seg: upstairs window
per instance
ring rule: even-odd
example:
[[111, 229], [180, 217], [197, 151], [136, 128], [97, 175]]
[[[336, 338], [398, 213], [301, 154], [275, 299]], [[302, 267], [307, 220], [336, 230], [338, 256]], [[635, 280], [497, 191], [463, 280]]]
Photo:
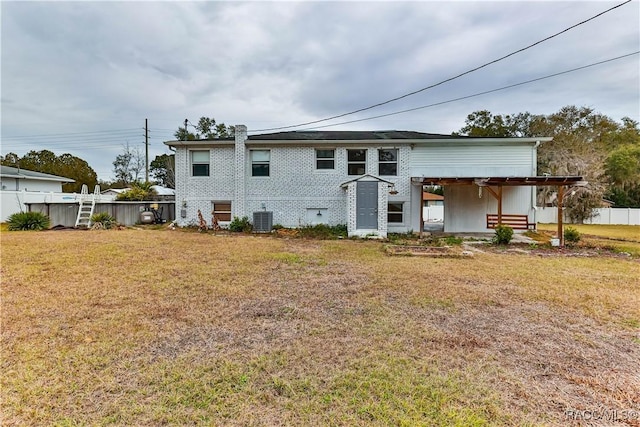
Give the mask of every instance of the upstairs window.
[[379, 170], [378, 172], [380, 176], [397, 176], [397, 163], [398, 149], [378, 149], [379, 161]]
[[335, 150], [331, 149], [315, 149], [316, 157], [316, 169], [323, 170], [331, 170], [335, 168]]
[[268, 177], [270, 173], [270, 150], [251, 150], [252, 176], [261, 177]]
[[207, 150], [203, 150], [201, 151], [191, 151], [191, 156], [192, 176], [210, 176], [210, 152]]
[[366, 149], [357, 149], [355, 150], [347, 150], [348, 175], [364, 175], [366, 172]]

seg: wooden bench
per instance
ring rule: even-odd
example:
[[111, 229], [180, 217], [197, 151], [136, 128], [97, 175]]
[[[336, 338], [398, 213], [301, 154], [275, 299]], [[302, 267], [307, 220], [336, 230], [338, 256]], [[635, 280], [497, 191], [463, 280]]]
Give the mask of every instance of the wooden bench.
[[[522, 230], [535, 229], [537, 224], [533, 223], [529, 223], [527, 215], [509, 214], [502, 214], [502, 224], [510, 227], [513, 229]], [[498, 224], [498, 214], [487, 214], [487, 228], [495, 228]]]

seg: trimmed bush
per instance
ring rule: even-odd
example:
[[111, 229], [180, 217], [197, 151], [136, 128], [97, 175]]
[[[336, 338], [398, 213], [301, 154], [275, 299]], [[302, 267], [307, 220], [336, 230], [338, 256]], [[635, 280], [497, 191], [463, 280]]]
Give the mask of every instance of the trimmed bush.
[[504, 225], [499, 225], [495, 227], [495, 235], [493, 238], [493, 243], [500, 245], [505, 245], [509, 244], [513, 237], [513, 230], [511, 227]]
[[117, 224], [115, 218], [105, 212], [103, 212], [94, 214], [91, 218], [92, 223], [94, 228], [110, 229]]
[[564, 239], [566, 243], [576, 243], [580, 241], [581, 237], [581, 236], [578, 230], [572, 227], [566, 227], [564, 231]]
[[252, 232], [252, 225], [249, 220], [247, 216], [240, 218], [234, 216], [233, 220], [229, 223], [229, 230], [235, 232]]
[[12, 231], [31, 230], [41, 230], [48, 229], [50, 225], [49, 217], [39, 212], [19, 212], [11, 215], [8, 219], [8, 230]]

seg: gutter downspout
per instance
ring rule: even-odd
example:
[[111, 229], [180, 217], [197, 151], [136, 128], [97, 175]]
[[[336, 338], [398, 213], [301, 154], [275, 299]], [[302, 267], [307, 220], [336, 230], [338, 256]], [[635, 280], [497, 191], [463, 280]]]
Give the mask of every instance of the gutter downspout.
[[[533, 222], [535, 225], [537, 231], [537, 186], [532, 186], [531, 195], [532, 200], [533, 216]], [[536, 141], [533, 147], [532, 160], [532, 175], [535, 176], [537, 175], [537, 148], [541, 145], [541, 141]]]
[[234, 201], [232, 205], [232, 215], [241, 218], [245, 216], [245, 198], [246, 194], [245, 187], [246, 175], [245, 171], [246, 159], [246, 148], [245, 141], [248, 139], [247, 134], [247, 127], [244, 125], [235, 125], [235, 161], [234, 168], [235, 172], [234, 177], [235, 181], [234, 190]]

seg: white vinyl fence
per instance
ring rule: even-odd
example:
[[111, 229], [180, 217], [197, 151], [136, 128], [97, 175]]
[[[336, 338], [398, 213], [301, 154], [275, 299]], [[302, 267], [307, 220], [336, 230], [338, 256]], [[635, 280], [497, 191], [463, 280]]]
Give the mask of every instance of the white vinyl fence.
[[[585, 224], [618, 225], [640, 225], [640, 208], [600, 208], [596, 210], [596, 215], [591, 220], [585, 221]], [[537, 223], [557, 223], [557, 207], [538, 207], [535, 214]], [[567, 223], [571, 222], [567, 216], [565, 215], [564, 221]]]
[[428, 222], [443, 222], [444, 218], [444, 206], [429, 206], [427, 207], [423, 207], [423, 221]]
[[[27, 203], [72, 203], [79, 200], [80, 195], [75, 193], [42, 192], [36, 191], [17, 191], [1, 190], [0, 195], [1, 215], [0, 222], [6, 222], [11, 214], [19, 212], [24, 212], [28, 210]], [[113, 198], [108, 196], [104, 199], [110, 200]]]

